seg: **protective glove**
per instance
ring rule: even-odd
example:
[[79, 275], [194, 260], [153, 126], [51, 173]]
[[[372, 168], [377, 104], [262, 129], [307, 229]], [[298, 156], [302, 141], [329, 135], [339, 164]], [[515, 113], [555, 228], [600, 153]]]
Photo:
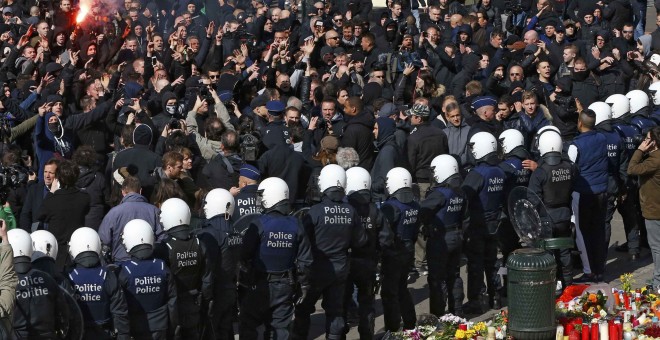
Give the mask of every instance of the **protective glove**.
[[301, 304], [304, 300], [305, 299], [310, 288], [310, 286], [308, 285], [302, 285], [304, 286], [300, 286], [300, 294], [296, 302], [296, 306]]

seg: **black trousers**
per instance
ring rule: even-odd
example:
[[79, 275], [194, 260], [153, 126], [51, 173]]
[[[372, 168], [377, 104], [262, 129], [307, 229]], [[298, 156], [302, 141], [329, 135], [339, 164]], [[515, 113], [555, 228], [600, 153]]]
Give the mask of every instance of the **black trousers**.
[[270, 280], [260, 279], [253, 288], [246, 292], [241, 303], [240, 324], [240, 339], [245, 339], [250, 340], [258, 338], [257, 327], [264, 323], [266, 331], [264, 335], [264, 339], [289, 339], [289, 328], [291, 324], [294, 308], [293, 295], [294, 291], [289, 278], [271, 279]]
[[580, 193], [578, 208], [578, 212], [579, 226], [582, 233], [592, 274], [601, 275], [604, 273], [608, 246], [606, 242], [605, 220], [607, 211], [607, 193], [594, 194]]
[[469, 302], [479, 302], [479, 298], [484, 288], [484, 274], [486, 278], [486, 283], [487, 293], [492, 296], [496, 293], [497, 269], [495, 265], [497, 260], [497, 234], [488, 232], [491, 230], [496, 231], [496, 228], [488, 228], [488, 224], [499, 223], [496, 221], [487, 222], [483, 225], [471, 225], [466, 234], [466, 255], [468, 259], [468, 284], [467, 293]]
[[385, 329], [393, 332], [399, 330], [401, 321], [403, 318], [403, 329], [414, 329], [416, 322], [416, 315], [412, 296], [407, 287], [407, 281], [409, 270], [413, 264], [414, 260], [414, 243], [406, 243], [405, 249], [389, 254], [383, 256], [381, 267], [381, 295], [384, 317]]
[[375, 320], [375, 299], [374, 290], [377, 266], [375, 259], [365, 258], [351, 258], [351, 268], [347, 282], [345, 294], [345, 306], [348, 306], [352, 298], [353, 286], [357, 288], [358, 315], [359, 317], [358, 332], [360, 336], [360, 340], [370, 340], [374, 338]]
[[445, 310], [448, 305], [449, 313], [455, 313], [456, 306], [461, 307], [463, 298], [463, 293], [462, 280], [460, 276], [459, 268], [463, 242], [462, 230], [455, 230], [447, 232], [443, 232], [433, 236], [427, 240], [427, 256], [429, 273], [427, 278], [429, 287], [430, 309], [430, 313], [436, 316], [440, 317], [445, 314]]

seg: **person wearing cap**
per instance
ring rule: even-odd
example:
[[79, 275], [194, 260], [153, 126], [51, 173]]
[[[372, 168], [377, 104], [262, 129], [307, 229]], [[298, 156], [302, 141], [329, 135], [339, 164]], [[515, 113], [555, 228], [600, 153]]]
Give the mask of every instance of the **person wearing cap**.
[[487, 132], [499, 136], [503, 128], [501, 122], [497, 121], [495, 118], [497, 103], [494, 97], [486, 96], [476, 97], [472, 103], [471, 108], [474, 113], [475, 114], [467, 119], [467, 124], [471, 127], [469, 139], [474, 134], [478, 132]]
[[234, 195], [236, 204], [233, 215], [233, 220], [236, 221], [241, 217], [250, 214], [256, 214], [260, 213], [261, 209], [257, 202], [257, 191], [259, 182], [261, 178], [261, 171], [256, 167], [249, 164], [243, 164], [240, 169], [238, 187], [234, 187], [231, 191]]
[[284, 120], [284, 112], [286, 108], [285, 104], [278, 100], [272, 100], [265, 103], [265, 108], [267, 111], [267, 116], [268, 122], [260, 131], [262, 138], [262, 142], [266, 145], [267, 141], [265, 140], [272, 138], [280, 138], [288, 144], [289, 133]]
[[420, 104], [416, 104], [404, 113], [408, 116], [413, 129], [408, 137], [407, 148], [408, 163], [413, 177], [413, 182], [419, 186], [419, 192], [420, 198], [424, 198], [432, 180], [430, 166], [432, 159], [441, 154], [449, 153], [447, 137], [445, 133], [439, 128], [432, 126], [430, 122], [430, 108], [426, 105]]
[[[270, 106], [269, 115], [273, 115], [271, 112], [278, 114], [277, 121], [272, 122], [268, 125], [262, 134], [262, 142], [268, 150], [261, 155], [258, 160], [258, 167], [261, 174], [264, 178], [273, 177], [277, 177], [282, 179], [287, 183], [289, 190], [289, 199], [291, 203], [304, 195], [299, 184], [305, 164], [305, 160], [301, 153], [296, 152], [292, 147], [293, 142], [285, 125], [282, 119], [284, 106], [280, 101], [275, 102], [269, 102]], [[276, 122], [277, 126], [272, 124]]]

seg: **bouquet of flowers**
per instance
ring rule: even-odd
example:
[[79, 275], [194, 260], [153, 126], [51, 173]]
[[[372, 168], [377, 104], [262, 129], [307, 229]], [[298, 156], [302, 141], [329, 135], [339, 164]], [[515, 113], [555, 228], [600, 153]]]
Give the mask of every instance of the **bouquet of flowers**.
[[605, 306], [607, 300], [607, 296], [600, 290], [595, 293], [585, 293], [579, 300], [583, 312], [590, 316], [601, 314], [602, 315], [601, 311], [607, 312]]

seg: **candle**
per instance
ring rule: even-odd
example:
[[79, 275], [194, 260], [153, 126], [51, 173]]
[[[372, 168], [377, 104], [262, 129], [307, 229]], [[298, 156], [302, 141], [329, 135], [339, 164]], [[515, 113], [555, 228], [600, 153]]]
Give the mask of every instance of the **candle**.
[[591, 340], [599, 340], [599, 327], [597, 323], [592, 323], [590, 330]]
[[614, 321], [614, 323], [617, 328], [617, 333], [618, 339], [616, 340], [622, 340], [623, 338], [623, 325], [619, 319], [618, 319]]
[[629, 311], [625, 311], [624, 314], [624, 323], [630, 322], [631, 318], [631, 313]]
[[623, 339], [626, 340], [633, 340], [633, 333], [630, 331], [625, 331], [623, 335]]
[[631, 309], [630, 304], [630, 298], [629, 294], [624, 292], [623, 294], [624, 298], [624, 307], [626, 310], [630, 310]]
[[556, 335], [555, 340], [563, 340], [564, 328], [562, 325], [558, 325], [556, 331]]
[[495, 340], [495, 338], [496, 328], [491, 326], [490, 325], [487, 329], [488, 333], [487, 334], [487, 340]]
[[460, 323], [459, 328], [461, 330], [467, 330], [467, 324], [463, 324], [465, 323], [461, 324]]
[[598, 325], [599, 334], [600, 336], [600, 340], [609, 340], [609, 325], [605, 322], [600, 322]]
[[590, 333], [589, 324], [585, 323], [583, 323], [582, 326], [582, 335], [581, 339], [584, 340], [590, 340]]
[[609, 339], [616, 340], [618, 340], [617, 329], [617, 328], [613, 321], [610, 321], [608, 325], [608, 335]]

